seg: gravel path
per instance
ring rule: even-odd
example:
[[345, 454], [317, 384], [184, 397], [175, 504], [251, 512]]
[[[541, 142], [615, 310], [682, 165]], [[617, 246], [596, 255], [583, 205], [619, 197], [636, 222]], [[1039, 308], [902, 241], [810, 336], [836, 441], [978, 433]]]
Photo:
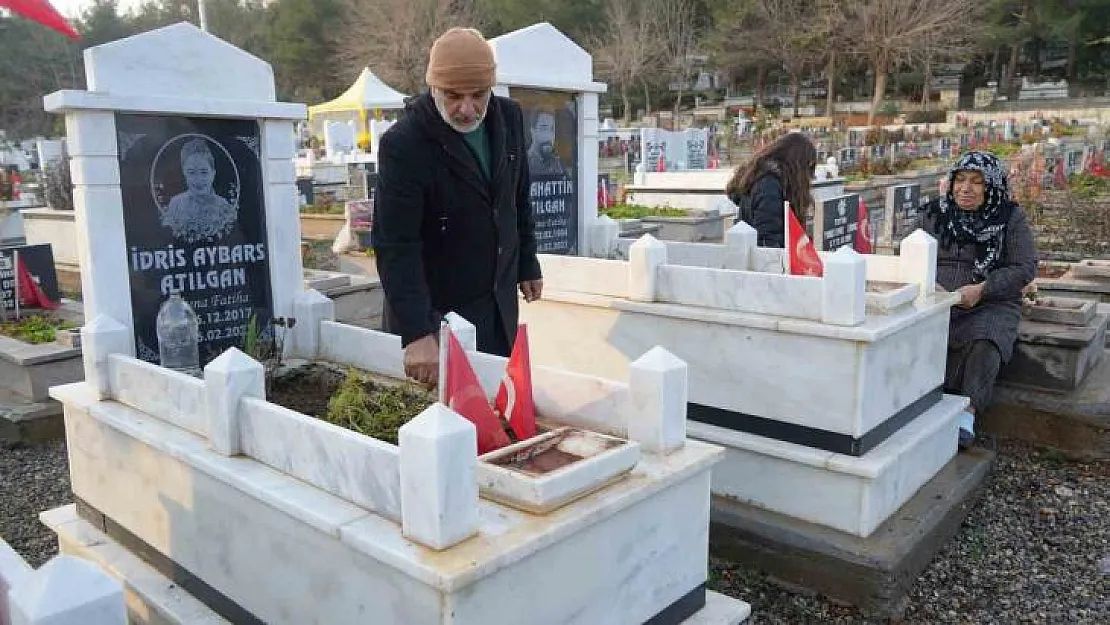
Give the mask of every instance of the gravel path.
[[0, 537], [15, 549], [34, 567], [39, 567], [57, 553], [56, 536], [38, 520], [39, 513], [72, 502], [65, 445], [60, 441], [32, 446], [12, 448], [0, 446]]
[[[1103, 623], [1110, 623], [1110, 463], [1080, 464], [1063, 462], [1051, 453], [1039, 452], [1021, 443], [1001, 442], [997, 467], [981, 498], [954, 541], [950, 542], [916, 583], [906, 615], [905, 623]], [[37, 567], [57, 551], [54, 536], [36, 519], [39, 512], [71, 501], [64, 444], [56, 443], [25, 448], [0, 450], [0, 535]], [[752, 624], [868, 623], [855, 609], [833, 604], [823, 598], [780, 589], [756, 571], [713, 559], [709, 586], [753, 604]]]
[[[1056, 455], [1014, 442], [1000, 442], [997, 465], [979, 500], [955, 538], [945, 546], [913, 587], [904, 623], [977, 623], [1110, 624], [1110, 463], [1080, 464], [1060, 461]], [[854, 609], [836, 605], [822, 598], [783, 591], [756, 571], [720, 561], [713, 561], [711, 587], [753, 604], [752, 624], [783, 624], [816, 623], [858, 624], [869, 623]]]

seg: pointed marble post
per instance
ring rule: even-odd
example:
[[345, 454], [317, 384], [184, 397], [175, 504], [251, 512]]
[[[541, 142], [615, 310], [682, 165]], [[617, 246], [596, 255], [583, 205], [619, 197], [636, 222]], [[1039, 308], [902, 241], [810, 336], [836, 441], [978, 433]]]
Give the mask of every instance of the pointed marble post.
[[866, 258], [846, 246], [825, 257], [824, 266], [824, 275], [822, 279], [822, 321], [827, 324], [846, 326], [860, 325], [866, 319]]
[[94, 388], [99, 399], [103, 400], [112, 398], [109, 356], [116, 353], [134, 357], [134, 344], [132, 334], [127, 327], [107, 315], [98, 315], [80, 329], [85, 381]]
[[246, 397], [265, 398], [264, 366], [235, 347], [228, 349], [205, 367], [204, 373], [209, 444], [218, 453], [229, 456], [241, 453], [239, 418], [242, 399]]
[[441, 403], [435, 403], [399, 429], [402, 532], [405, 537], [437, 550], [447, 549], [477, 533], [479, 493], [476, 476], [477, 456], [476, 430], [473, 424]]
[[599, 258], [608, 258], [612, 257], [617, 248], [617, 240], [619, 236], [619, 224], [607, 215], [600, 215], [592, 224], [590, 230], [591, 251], [593, 256]]
[[477, 351], [476, 336], [476, 327], [467, 320], [456, 313], [450, 312], [444, 318], [447, 322], [452, 332], [465, 351]]
[[745, 271], [752, 269], [752, 257], [757, 246], [757, 232], [753, 227], [745, 222], [741, 221], [733, 225], [725, 234], [725, 257], [724, 268], [732, 270], [740, 270]]
[[920, 289], [918, 299], [933, 295], [936, 283], [936, 268], [938, 248], [936, 239], [921, 229], [917, 229], [901, 242], [899, 257], [899, 277], [902, 282], [914, 284], [918, 284]]
[[658, 268], [666, 263], [667, 257], [666, 245], [649, 234], [645, 234], [629, 248], [629, 298], [635, 301], [650, 302], [655, 301], [657, 281]]
[[335, 302], [315, 289], [310, 289], [297, 294], [294, 298], [294, 326], [290, 331], [293, 347], [293, 353], [297, 356], [311, 360], [320, 357], [320, 326], [323, 321], [335, 321]]
[[667, 453], [681, 448], [685, 445], [688, 392], [688, 365], [665, 349], [657, 346], [629, 366], [629, 387], [632, 409], [628, 425], [628, 438], [640, 443], [645, 451]]
[[29, 576], [10, 591], [11, 625], [126, 625], [128, 620], [122, 584], [89, 561], [60, 554]]

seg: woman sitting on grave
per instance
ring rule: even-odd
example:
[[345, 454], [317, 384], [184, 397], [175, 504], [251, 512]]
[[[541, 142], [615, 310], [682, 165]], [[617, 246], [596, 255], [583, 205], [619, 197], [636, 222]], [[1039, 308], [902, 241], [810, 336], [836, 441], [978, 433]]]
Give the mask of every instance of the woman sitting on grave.
[[970, 397], [970, 408], [962, 417], [959, 435], [960, 447], [968, 447], [974, 439], [974, 415], [988, 408], [997, 375], [1002, 365], [1010, 360], [1018, 334], [1023, 289], [1035, 278], [1037, 254], [1033, 235], [1024, 212], [1010, 197], [1006, 173], [1000, 161], [991, 153], [972, 151], [962, 156], [949, 173], [946, 193], [926, 206], [922, 227], [938, 240], [937, 275], [938, 290], [960, 293], [961, 301], [951, 310], [944, 391]]
[[237, 219], [237, 211], [227, 200], [216, 193], [213, 186], [216, 173], [214, 157], [204, 138], [195, 138], [186, 142], [181, 149], [180, 156], [182, 171], [186, 185], [186, 190], [172, 198], [162, 215], [162, 225], [169, 228], [175, 237], [189, 243], [210, 242], [223, 237], [231, 231]]
[[737, 169], [726, 188], [729, 199], [741, 209], [737, 218], [752, 226], [757, 232], [757, 246], [784, 248], [785, 236], [784, 201], [789, 201], [792, 209], [801, 223], [805, 224], [807, 211], [812, 203], [811, 186], [817, 161], [817, 152], [811, 140], [799, 132], [790, 132], [758, 151], [751, 160]]

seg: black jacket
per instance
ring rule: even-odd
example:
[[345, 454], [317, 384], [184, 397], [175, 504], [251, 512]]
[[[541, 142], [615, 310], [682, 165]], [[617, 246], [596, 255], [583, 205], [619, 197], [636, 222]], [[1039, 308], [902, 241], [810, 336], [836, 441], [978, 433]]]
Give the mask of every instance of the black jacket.
[[[758, 177], [753, 185], [748, 196], [731, 198], [733, 202], [742, 207], [740, 219], [747, 217], [744, 213], [750, 211], [750, 224], [757, 232], [757, 245], [761, 247], [783, 248], [785, 244], [784, 203], [784, 192], [778, 176], [772, 172], [765, 172]], [[744, 202], [750, 203], [750, 208], [746, 212], [743, 207]]]
[[487, 180], [464, 139], [441, 119], [430, 94], [425, 93], [409, 101], [403, 117], [380, 138], [373, 243], [386, 300], [383, 322], [387, 331], [401, 335], [403, 346], [438, 330], [441, 317], [452, 310], [477, 326], [479, 350], [507, 356], [516, 331], [518, 316], [518, 282], [540, 278], [523, 135], [523, 115], [517, 102], [493, 95], [484, 121], [490, 142], [491, 180]]

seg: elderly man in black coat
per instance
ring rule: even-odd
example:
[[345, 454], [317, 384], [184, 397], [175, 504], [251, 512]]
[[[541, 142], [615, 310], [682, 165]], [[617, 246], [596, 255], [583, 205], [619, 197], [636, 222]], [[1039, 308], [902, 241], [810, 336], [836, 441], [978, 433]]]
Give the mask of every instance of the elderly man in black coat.
[[476, 326], [479, 351], [508, 356], [516, 333], [518, 318], [518, 288], [528, 303], [541, 297], [542, 283], [529, 196], [529, 176], [523, 136], [523, 114], [515, 101], [491, 95], [495, 80], [495, 64], [491, 47], [475, 29], [453, 28], [441, 36], [432, 47], [426, 75], [429, 91], [409, 101], [402, 119], [385, 133], [380, 140], [373, 240], [378, 269], [385, 292], [384, 329], [401, 336], [406, 374], [423, 384], [436, 384], [438, 376], [438, 329], [443, 315], [454, 311]]

